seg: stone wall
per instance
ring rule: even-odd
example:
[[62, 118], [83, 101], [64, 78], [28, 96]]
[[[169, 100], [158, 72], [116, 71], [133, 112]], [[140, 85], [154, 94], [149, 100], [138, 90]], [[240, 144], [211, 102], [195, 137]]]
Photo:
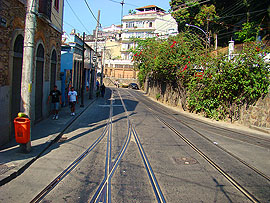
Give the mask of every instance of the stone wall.
[[127, 85], [131, 83], [137, 83], [139, 86], [139, 83], [137, 79], [131, 79], [119, 78], [109, 77], [105, 77], [103, 80], [105, 86], [114, 86], [114, 82], [117, 80], [120, 84], [124, 84]]
[[12, 43], [14, 32], [14, 30], [23, 30], [24, 26], [25, 10], [24, 5], [18, 1], [16, 0], [3, 0], [1, 1], [0, 12], [0, 17], [6, 20], [6, 26], [2, 26], [0, 25], [0, 75], [0, 86], [5, 86], [10, 84], [9, 69], [9, 60], [11, 48], [10, 46]]
[[240, 118], [237, 122], [244, 125], [249, 126], [255, 126], [265, 128], [269, 128], [270, 130], [270, 93], [268, 93], [264, 98], [260, 98], [256, 103], [257, 104], [248, 107], [246, 106], [242, 107], [241, 111], [240, 112]]
[[[257, 127], [265, 132], [270, 132], [270, 93], [263, 98], [260, 98], [254, 105], [247, 107], [248, 106], [243, 106], [240, 111], [240, 115], [238, 120], [232, 122], [238, 123], [245, 126], [252, 127]], [[181, 98], [178, 90], [172, 87], [164, 83], [163, 85], [155, 83], [150, 83], [149, 87], [147, 92], [149, 96], [161, 102], [170, 106], [178, 107], [183, 110], [181, 103]], [[158, 100], [157, 96], [159, 96]]]
[[[12, 94], [12, 89], [13, 59], [14, 53], [13, 48], [16, 37], [20, 34], [23, 36], [26, 11], [25, 4], [18, 0], [0, 0], [0, 17], [6, 20], [6, 25], [0, 25], [0, 95], [0, 107], [1, 111], [0, 128], [1, 133], [0, 138], [0, 146], [14, 137], [13, 132], [11, 113], [12, 108], [11, 103], [13, 95]], [[51, 61], [52, 51], [55, 50], [57, 54], [56, 79], [56, 83], [60, 85], [61, 47], [61, 32], [53, 28], [53, 27], [47, 20], [37, 17], [37, 26], [35, 34], [35, 50], [37, 50], [37, 46], [41, 43], [44, 47], [44, 70], [43, 96], [42, 108], [43, 117], [47, 117], [50, 108], [46, 103], [47, 98], [50, 86], [51, 75]], [[35, 96], [35, 84], [34, 84], [31, 98], [34, 100]], [[35, 83], [35, 69], [33, 72], [33, 82]], [[35, 62], [35, 55], [34, 60]]]

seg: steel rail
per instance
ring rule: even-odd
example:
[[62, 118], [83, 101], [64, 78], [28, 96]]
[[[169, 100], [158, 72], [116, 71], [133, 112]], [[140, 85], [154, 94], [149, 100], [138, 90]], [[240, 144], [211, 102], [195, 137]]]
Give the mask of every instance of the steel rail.
[[[159, 185], [157, 180], [154, 174], [153, 170], [147, 157], [145, 152], [139, 139], [139, 137], [135, 129], [131, 123], [129, 116], [127, 114], [131, 127], [132, 133], [134, 137], [140, 153], [144, 163], [147, 173], [154, 191], [156, 198], [159, 203], [164, 203], [166, 202]], [[123, 100], [120, 93], [119, 93], [121, 101], [126, 113], [127, 113], [127, 110]], [[119, 92], [119, 90], [117, 91]]]
[[91, 200], [90, 203], [94, 203], [99, 202], [100, 197], [102, 194], [103, 189], [105, 188], [106, 184], [109, 184], [109, 182], [121, 160], [127, 148], [131, 138], [131, 133], [134, 137], [144, 164], [153, 189], [157, 200], [160, 203], [165, 203], [166, 201], [163, 195], [157, 180], [155, 176], [152, 168], [144, 150], [140, 141], [137, 133], [130, 120], [126, 106], [120, 93], [118, 89], [118, 93], [123, 107], [127, 116], [128, 126], [129, 124], [128, 133], [125, 143], [122, 148], [106, 180], [103, 180], [95, 194]]
[[[204, 123], [202, 124], [208, 125], [212, 127], [217, 129], [221, 129], [228, 132], [236, 133], [241, 135], [245, 135], [243, 136], [248, 137], [254, 140], [255, 139], [259, 140], [260, 141], [270, 142], [270, 139], [258, 137], [255, 137], [251, 135], [245, 134], [243, 132], [239, 132], [226, 128], [225, 128], [218, 126], [218, 127], [216, 126], [201, 120], [198, 122]], [[172, 117], [178, 121], [186, 125], [189, 125], [186, 122], [182, 121], [181, 121], [174, 116], [170, 114], [166, 111], [160, 107], [156, 106], [155, 107], [159, 109], [168, 115]], [[194, 121], [199, 121], [195, 119], [184, 115], [181, 115], [184, 117]], [[263, 146], [257, 143], [249, 143], [255, 145], [262, 147]], [[229, 137], [229, 136], [224, 135], [224, 136]], [[131, 94], [133, 97], [135, 96]], [[136, 95], [138, 95], [137, 92]], [[144, 100], [146, 101], [145, 98]]]
[[150, 180], [155, 193], [156, 198], [159, 203], [165, 203], [166, 201], [159, 185], [155, 176], [152, 168], [144, 150], [140, 141], [137, 133], [135, 129], [135, 128], [132, 127], [133, 135], [135, 139], [136, 143], [138, 147], [142, 158]]
[[[134, 137], [140, 153], [146, 169], [148, 175], [152, 185], [154, 191], [156, 196], [157, 201], [161, 203], [165, 203], [166, 202], [159, 185], [155, 176], [152, 168], [144, 150], [141, 143], [139, 139], [139, 137], [135, 129], [132, 124], [131, 125], [132, 133]], [[127, 110], [124, 103], [120, 93], [119, 93], [121, 101], [124, 107], [126, 112], [127, 112]], [[129, 115], [128, 118], [130, 121]], [[131, 121], [129, 122], [131, 123]]]
[[173, 132], [178, 136], [195, 151], [203, 158], [226, 178], [229, 182], [233, 184], [235, 188], [236, 188], [241, 192], [251, 201], [255, 203], [259, 203], [260, 202], [255, 196], [250, 193], [235, 180], [227, 173], [213, 161], [204, 153], [198, 148], [190, 141], [183, 135], [177, 130], [165, 121], [158, 116], [156, 115], [157, 118], [166, 126]]
[[[265, 174], [258, 169], [253, 166], [249, 164], [245, 161], [241, 159], [221, 146], [219, 145], [214, 145], [231, 156], [249, 168], [267, 180], [270, 181], [270, 177]], [[207, 137], [195, 129], [185, 122], [181, 120], [170, 114], [161, 108], [160, 107], [156, 107], [158, 108], [163, 112], [167, 114], [167, 115], [171, 117], [175, 120], [184, 125], [199, 135], [212, 144], [214, 142]], [[153, 111], [157, 111], [148, 106], [147, 107]], [[144, 104], [146, 105], [145, 102]], [[224, 130], [226, 130], [225, 128]], [[244, 142], [243, 140], [242, 142]]]
[[[103, 184], [106, 181], [110, 171], [111, 159], [111, 142], [112, 128], [112, 124], [113, 108], [110, 108], [110, 118], [109, 123], [110, 123], [108, 132], [107, 141], [106, 157], [105, 166], [105, 173], [104, 178], [102, 182]], [[109, 180], [107, 184], [105, 184], [106, 188], [105, 187], [106, 191], [104, 193], [103, 202], [111, 202], [111, 195], [110, 182]], [[111, 100], [111, 104], [112, 104], [114, 100], [113, 96], [112, 94]], [[97, 200], [100, 201], [101, 195], [97, 196]], [[101, 192], [105, 191], [104, 190], [104, 188], [102, 188]]]
[[[85, 158], [100, 142], [104, 137], [106, 134], [108, 130], [109, 125], [111, 120], [111, 118], [110, 116], [109, 118], [106, 125], [101, 134], [88, 149], [87, 149], [73, 162], [63, 171], [47, 186], [35, 197], [32, 199], [30, 203], [34, 203], [39, 202], [46, 197], [47, 194], [60, 182]], [[112, 108], [112, 99], [111, 101], [110, 108]], [[111, 114], [109, 115], [111, 116]]]
[[38, 153], [38, 154], [18, 170], [7, 177], [0, 181], [0, 187], [6, 184], [22, 174], [36, 161], [53, 145], [58, 142], [63, 135], [66, 130], [89, 108], [90, 104], [91, 106], [95, 100], [95, 98], [93, 101], [88, 104], [86, 108], [82, 111], [73, 119], [69, 121], [57, 136], [46, 145], [42, 151]]
[[[152, 113], [156, 118], [173, 132], [179, 137], [189, 146], [195, 151], [203, 158], [214, 168], [220, 173], [237, 189], [243, 194], [251, 201], [255, 203], [259, 203], [260, 202], [255, 196], [250, 193], [235, 180], [219, 166], [213, 161], [204, 153], [198, 148], [190, 141], [183, 135], [177, 130], [163, 119], [154, 112], [156, 110], [154, 110], [143, 102], [143, 103]], [[134, 97], [135, 96], [131, 94], [131, 96], [132, 96]]]
[[112, 167], [110, 172], [106, 178], [102, 181], [93, 197], [89, 202], [91, 203], [98, 202], [99, 202], [100, 198], [101, 198], [102, 192], [106, 185], [107, 184], [109, 183], [111, 178], [114, 174], [114, 173], [120, 162], [122, 158], [126, 151], [128, 145], [129, 145], [131, 137], [131, 132], [129, 128], [128, 136], [126, 136], [126, 139], [124, 145], [123, 145], [121, 150], [116, 159], [113, 166]]
[[[104, 199], [105, 202], [111, 202], [111, 177], [112, 177], [122, 158], [125, 153], [128, 146], [130, 142], [131, 136], [131, 124], [129, 118], [129, 114], [128, 116], [127, 110], [123, 101], [121, 95], [118, 90], [118, 92], [122, 105], [125, 111], [127, 118], [128, 131], [127, 134], [124, 144], [121, 149], [120, 152], [115, 160], [113, 165], [112, 167], [108, 167], [108, 165], [104, 166], [106, 167], [105, 176], [103, 180], [100, 184], [97, 190], [94, 195], [90, 201], [90, 203], [99, 202], [102, 197], [102, 193], [103, 193], [105, 187], [106, 187], [106, 191]], [[107, 141], [107, 153], [108, 155], [109, 146], [108, 148], [109, 142], [109, 138]], [[108, 157], [107, 155], [106, 160]], [[105, 197], [108, 196], [108, 198]]]

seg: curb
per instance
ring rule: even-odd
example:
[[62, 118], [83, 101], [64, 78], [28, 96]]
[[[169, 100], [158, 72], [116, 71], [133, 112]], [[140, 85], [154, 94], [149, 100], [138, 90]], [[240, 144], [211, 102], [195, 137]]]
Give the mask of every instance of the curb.
[[49, 149], [52, 145], [58, 142], [66, 130], [66, 129], [72, 125], [72, 123], [76, 121], [79, 116], [83, 114], [89, 107], [91, 105], [96, 101], [96, 98], [94, 98], [84, 109], [73, 118], [69, 120], [67, 124], [60, 130], [60, 133], [59, 133], [50, 140], [41, 152], [29, 161], [28, 161], [22, 165], [19, 169], [1, 180], [0, 181], [0, 187], [6, 184], [14, 179], [20, 175], [28, 168], [37, 160], [41, 157], [43, 153]]
[[270, 128], [265, 128], [252, 125], [251, 125], [248, 127], [254, 130], [256, 130], [261, 132], [270, 134]]

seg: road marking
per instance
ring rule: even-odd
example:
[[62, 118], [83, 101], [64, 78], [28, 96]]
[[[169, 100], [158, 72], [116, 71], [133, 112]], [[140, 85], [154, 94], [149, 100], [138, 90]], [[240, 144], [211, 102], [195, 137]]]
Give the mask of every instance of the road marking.
[[[110, 105], [98, 105], [101, 107], [110, 107]], [[112, 105], [112, 107], [122, 107], [122, 105]]]

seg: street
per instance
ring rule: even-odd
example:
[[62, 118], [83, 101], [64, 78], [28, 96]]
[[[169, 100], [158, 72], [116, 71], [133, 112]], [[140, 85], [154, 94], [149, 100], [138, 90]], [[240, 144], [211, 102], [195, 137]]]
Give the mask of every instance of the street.
[[30, 166], [24, 173], [8, 183], [0, 187], [0, 202], [113, 202], [117, 203], [138, 202], [270, 202], [270, 136], [249, 130], [235, 128], [219, 125], [214, 122], [201, 120], [159, 104], [148, 98], [141, 91], [119, 88], [106, 88], [106, 94], [104, 98], [99, 98], [84, 111], [72, 125], [66, 129], [61, 140], [52, 145], [48, 151]]

